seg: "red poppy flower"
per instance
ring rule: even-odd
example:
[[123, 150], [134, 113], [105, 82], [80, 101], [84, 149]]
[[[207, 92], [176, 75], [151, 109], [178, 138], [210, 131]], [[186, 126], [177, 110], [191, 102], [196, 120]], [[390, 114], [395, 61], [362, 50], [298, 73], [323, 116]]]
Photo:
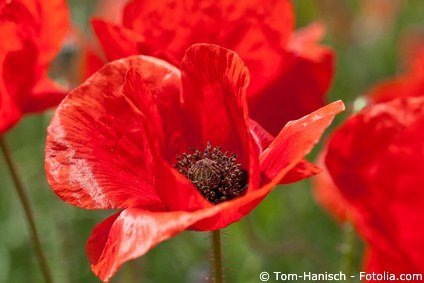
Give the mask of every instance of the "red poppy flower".
[[65, 94], [47, 76], [48, 65], [60, 49], [62, 40], [67, 32], [69, 23], [68, 12], [66, 1], [60, 0], [47, 1], [35, 0], [13, 0], [9, 1], [0, 1], [0, 33], [3, 39], [0, 46], [0, 133], [7, 131], [26, 113], [40, 111], [59, 103]]
[[[396, 99], [386, 103], [381, 103], [370, 106], [347, 120], [342, 127], [336, 131], [330, 140], [325, 158], [327, 168], [336, 186], [327, 187], [327, 191], [336, 190], [340, 199], [348, 204], [345, 210], [370, 247], [366, 267], [368, 271], [402, 273], [424, 273], [424, 246], [422, 242], [424, 235], [424, 230], [420, 224], [424, 216], [424, 169], [420, 164], [424, 161], [424, 97], [408, 97]], [[332, 203], [336, 202], [337, 197], [333, 196]]]
[[[373, 87], [368, 91], [366, 96], [369, 100], [370, 105], [373, 104], [390, 101], [400, 97], [409, 97], [422, 96], [424, 92], [424, 51], [423, 38], [416, 35], [406, 37], [401, 48], [407, 70], [405, 74], [400, 75], [382, 82]], [[353, 213], [349, 204], [343, 197], [327, 172], [317, 175], [314, 181], [314, 192], [316, 200], [338, 220], [341, 221], [349, 220], [349, 215]], [[321, 153], [322, 159], [326, 154], [326, 149]], [[325, 164], [319, 164], [321, 168], [325, 168]]]
[[415, 60], [409, 62], [409, 71], [405, 74], [377, 85], [368, 94], [371, 99], [372, 104], [356, 115], [352, 117], [334, 134], [325, 153], [328, 173], [319, 175], [315, 181], [315, 193], [318, 201], [338, 219], [343, 221], [347, 219], [353, 222], [369, 246], [365, 259], [365, 267], [368, 272], [382, 273], [388, 271], [395, 273], [423, 273], [423, 256], [424, 246], [418, 243], [423, 236], [424, 232], [414, 226], [424, 214], [421, 208], [424, 204], [423, 194], [420, 190], [423, 182], [421, 172], [415, 168], [423, 157], [418, 141], [424, 137], [422, 133], [423, 118], [422, 109], [424, 99], [422, 95], [424, 89], [423, 48], [415, 46], [411, 57]]
[[[322, 108], [298, 120], [289, 122], [270, 143], [259, 125], [249, 120], [246, 99], [246, 91], [249, 80], [247, 68], [234, 52], [214, 45], [198, 44], [188, 49], [181, 65], [181, 71], [162, 60], [145, 56], [134, 56], [109, 63], [66, 97], [57, 110], [48, 130], [46, 153], [46, 168], [48, 180], [53, 189], [64, 201], [80, 207], [94, 209], [121, 209], [122, 211], [107, 219], [95, 228], [87, 244], [87, 252], [94, 272], [103, 280], [107, 281], [125, 261], [141, 256], [158, 243], [186, 229], [205, 231], [223, 228], [249, 213], [311, 149], [337, 113], [343, 110], [343, 103], [339, 101]], [[300, 177], [301, 169], [296, 174]]]
[[151, 0], [147, 1], [133, 0], [128, 3], [123, 11], [122, 24], [111, 23], [101, 19], [93, 19], [93, 27], [108, 60], [113, 60], [137, 54], [148, 55], [164, 59], [173, 64], [178, 64], [189, 46], [195, 43], [213, 43], [235, 51], [245, 62], [251, 74], [251, 81], [248, 93], [248, 100], [251, 116], [274, 137], [288, 121], [299, 118], [325, 105], [325, 96], [333, 74], [333, 52], [328, 48], [318, 44], [324, 33], [323, 27], [317, 23], [297, 32], [293, 32], [294, 17], [290, 0], [273, 0], [195, 1], [172, 0], [160, 1]]

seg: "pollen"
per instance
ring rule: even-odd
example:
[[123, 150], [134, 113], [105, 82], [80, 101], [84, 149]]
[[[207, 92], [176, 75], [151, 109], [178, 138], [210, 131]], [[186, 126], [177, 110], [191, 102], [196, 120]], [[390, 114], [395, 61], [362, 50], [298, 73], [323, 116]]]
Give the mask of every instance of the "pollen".
[[244, 194], [247, 191], [248, 177], [247, 171], [242, 168], [241, 164], [237, 162], [237, 155], [222, 151], [220, 147], [213, 147], [209, 142], [204, 151], [194, 149], [187, 153], [177, 156], [177, 160], [174, 166], [178, 171], [189, 179], [195, 186], [200, 193], [211, 203], [216, 204], [236, 198]]

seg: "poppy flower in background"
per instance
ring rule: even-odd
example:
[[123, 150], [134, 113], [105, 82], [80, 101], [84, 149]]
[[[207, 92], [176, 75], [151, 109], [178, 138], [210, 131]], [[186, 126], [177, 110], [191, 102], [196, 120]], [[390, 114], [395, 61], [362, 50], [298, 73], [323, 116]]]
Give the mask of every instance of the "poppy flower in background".
[[[196, 44], [188, 49], [181, 63], [181, 70], [160, 59], [146, 56], [133, 56], [109, 63], [68, 95], [58, 108], [48, 129], [45, 161], [48, 181], [55, 192], [67, 203], [88, 209], [118, 209], [122, 210], [95, 227], [87, 243], [87, 251], [93, 272], [107, 282], [123, 263], [142, 255], [157, 244], [185, 230], [211, 231], [223, 228], [243, 217], [253, 210], [270, 191], [288, 175], [317, 142], [336, 114], [345, 108], [341, 101], [330, 104], [298, 120], [289, 122], [274, 139], [269, 137], [260, 126], [249, 118], [246, 97], [249, 73], [244, 63], [234, 52], [214, 45]], [[296, 170], [297, 178], [301, 178], [302, 170]]]
[[[277, 135], [279, 131], [288, 121], [299, 118], [325, 105], [325, 97], [333, 75], [333, 53], [331, 49], [318, 44], [324, 34], [324, 29], [318, 22], [296, 32], [293, 31], [294, 14], [291, 2], [287, 0], [271, 0], [261, 1], [257, 0], [211, 1], [207, 0], [195, 1], [170, 0], [164, 1], [146, 0], [148, 1], [134, 0], [128, 2], [124, 9], [121, 24], [96, 17], [92, 22], [95, 33], [108, 60], [113, 60], [137, 54], [155, 56], [175, 65], [180, 63], [186, 49], [194, 43], [213, 43], [235, 51], [245, 62], [251, 74], [251, 83], [247, 93], [251, 118], [255, 120], [273, 136]], [[92, 70], [99, 67], [99, 60], [90, 52], [88, 58], [88, 69]]]
[[419, 165], [424, 159], [424, 97], [411, 97], [409, 98], [399, 98], [386, 103], [380, 103], [369, 107], [349, 119], [341, 128], [336, 131], [330, 140], [326, 156], [326, 162], [327, 168], [343, 200], [349, 204], [347, 210], [351, 219], [368, 244], [370, 249], [366, 265], [367, 271], [401, 273], [424, 273], [424, 246], [422, 242], [424, 235], [424, 230], [420, 224], [424, 216], [424, 178], [424, 168]]
[[[382, 82], [373, 87], [366, 93], [366, 97], [371, 105], [383, 102], [387, 102], [402, 97], [409, 97], [422, 96], [424, 93], [424, 50], [423, 37], [415, 35], [406, 38], [402, 43], [402, 57], [404, 57], [407, 72]], [[343, 222], [350, 219], [349, 215], [352, 213], [349, 203], [344, 199], [339, 190], [332, 180], [328, 173], [328, 169], [321, 173], [314, 178], [315, 187], [314, 194], [317, 201], [333, 216], [339, 221]], [[324, 160], [327, 150], [325, 147], [320, 156], [318, 164], [320, 168], [326, 168]]]
[[48, 68], [49, 64], [58, 53], [69, 27], [69, 13], [65, 0], [44, 1], [38, 0], [12, 0], [10, 1], [0, 1], [0, 33], [3, 39], [0, 44], [0, 133], [5, 132], [17, 123], [23, 114], [41, 111], [58, 104], [66, 93], [47, 77]]
[[424, 181], [421, 163], [424, 159], [423, 141], [424, 137], [424, 101], [423, 58], [422, 48], [416, 48], [408, 73], [382, 83], [373, 88], [368, 94], [371, 99], [370, 105], [346, 121], [332, 136], [324, 153], [327, 171], [316, 178], [315, 187], [316, 200], [338, 219], [352, 221], [368, 245], [368, 250], [365, 257], [365, 269], [370, 272], [382, 273], [386, 271], [394, 273], [424, 273], [424, 246], [422, 242], [424, 232], [420, 224], [424, 216]]

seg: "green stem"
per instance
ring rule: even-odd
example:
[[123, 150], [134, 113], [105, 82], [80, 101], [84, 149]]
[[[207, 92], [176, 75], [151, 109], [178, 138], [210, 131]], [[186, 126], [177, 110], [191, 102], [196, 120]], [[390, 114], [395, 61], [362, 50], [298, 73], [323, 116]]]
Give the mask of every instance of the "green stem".
[[350, 275], [352, 275], [354, 267], [355, 254], [354, 253], [355, 249], [356, 239], [355, 231], [353, 225], [349, 222], [347, 223], [346, 223], [343, 229], [344, 231], [344, 241], [342, 245], [341, 250], [343, 257], [343, 264], [342, 269], [347, 276], [347, 281], [350, 282], [354, 282], [354, 280], [350, 278]]
[[223, 283], [222, 259], [221, 244], [221, 237], [220, 230], [217, 230], [212, 232], [212, 237], [213, 257], [214, 273], [215, 283]]
[[25, 215], [27, 219], [31, 236], [32, 241], [35, 251], [37, 257], [40, 265], [41, 270], [47, 283], [53, 283], [50, 273], [46, 258], [43, 252], [32, 212], [29, 200], [25, 192], [24, 186], [18, 174], [18, 171], [14, 164], [10, 151], [3, 137], [0, 134], [0, 146], [2, 151], [8, 168], [10, 172], [12, 178], [21, 203], [23, 207]]

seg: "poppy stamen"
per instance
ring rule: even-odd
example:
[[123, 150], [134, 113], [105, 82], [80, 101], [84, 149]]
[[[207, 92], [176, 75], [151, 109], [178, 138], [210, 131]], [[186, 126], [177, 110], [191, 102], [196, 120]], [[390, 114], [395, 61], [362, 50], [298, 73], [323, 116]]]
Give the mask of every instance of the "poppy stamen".
[[237, 162], [237, 155], [226, 152], [222, 152], [220, 147], [213, 147], [209, 142], [203, 152], [194, 149], [189, 153], [184, 153], [178, 157], [175, 166], [179, 172], [188, 178], [196, 187], [201, 194], [210, 202], [214, 204], [233, 199], [244, 194], [247, 188], [248, 178], [247, 171], [242, 168], [241, 164]]

